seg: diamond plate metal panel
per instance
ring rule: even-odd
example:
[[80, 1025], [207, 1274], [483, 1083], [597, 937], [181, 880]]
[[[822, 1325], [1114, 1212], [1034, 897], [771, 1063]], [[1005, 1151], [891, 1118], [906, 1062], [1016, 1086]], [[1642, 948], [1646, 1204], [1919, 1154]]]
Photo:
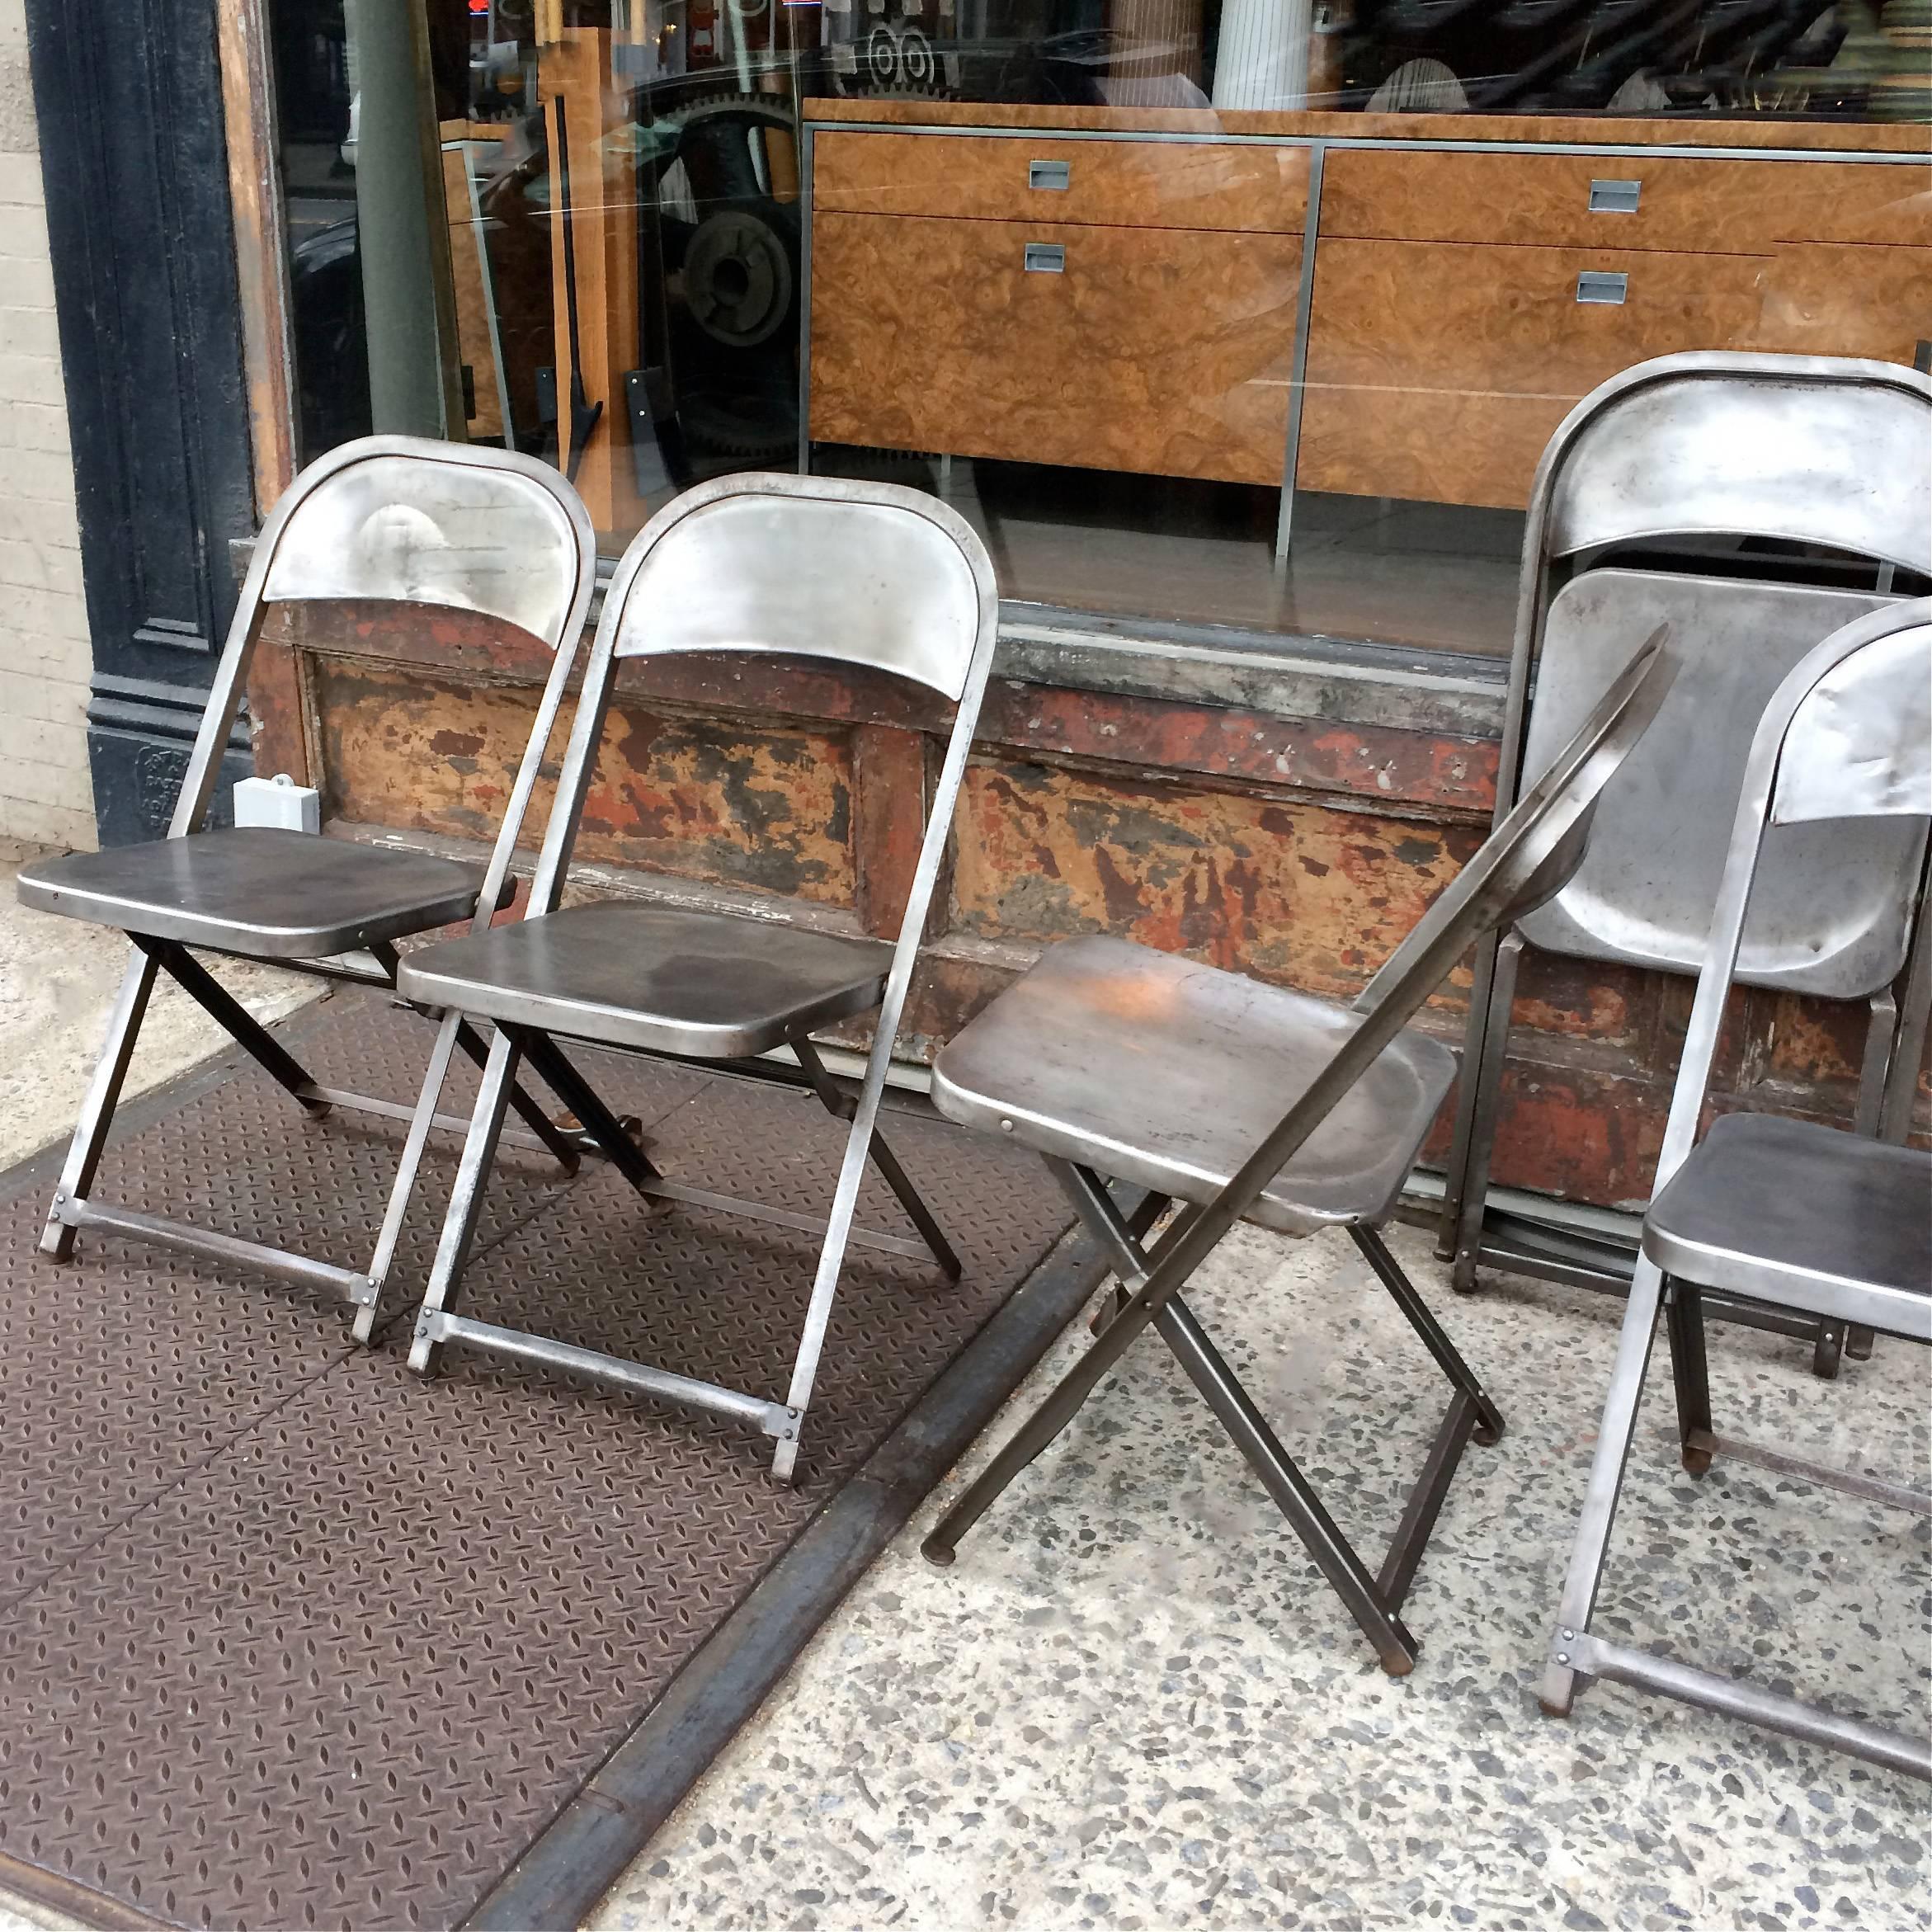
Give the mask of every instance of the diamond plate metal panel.
[[[610, 1751], [811, 1516], [1044, 1253], [1066, 1218], [1036, 1162], [927, 1120], [888, 1115], [888, 1134], [959, 1245], [968, 1275], [956, 1289], [914, 1263], [861, 1254], [850, 1262], [795, 1491], [770, 1482], [764, 1439], [725, 1423], [453, 1352], [440, 1381], [417, 1382], [391, 1349], [353, 1350], [337, 1303], [103, 1238], [58, 1269], [33, 1251], [41, 1203], [23, 1198], [0, 1218], [0, 1854], [175, 1925], [202, 1927], [448, 1927], [459, 1923]], [[812, 1271], [808, 1239], [680, 1206], [649, 1213], [601, 1163], [567, 1185], [537, 1156], [502, 1166], [465, 1308], [754, 1388], [780, 1388]], [[102, 1190], [254, 1236], [285, 1231], [316, 1252], [373, 1235], [397, 1127], [333, 1120], [312, 1129], [252, 1072], [111, 1149]], [[828, 1199], [841, 1134], [806, 1097], [601, 1058], [589, 1065], [612, 1100], [650, 1121], [654, 1157], [675, 1178], [814, 1212]], [[330, 1081], [354, 1077], [365, 1041], [379, 1063], [368, 1086], [406, 1094], [430, 1039], [422, 1025], [360, 997], [312, 1028], [299, 1048]], [[419, 1286], [454, 1152], [443, 1148], [400, 1279]], [[898, 1230], [897, 1204], [869, 1186], [861, 1223]]]

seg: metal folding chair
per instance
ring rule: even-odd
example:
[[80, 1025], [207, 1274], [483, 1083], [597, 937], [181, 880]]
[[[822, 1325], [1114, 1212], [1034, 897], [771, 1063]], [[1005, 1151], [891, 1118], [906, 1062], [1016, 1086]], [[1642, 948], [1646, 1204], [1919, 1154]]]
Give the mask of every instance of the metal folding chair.
[[[1720, 1454], [1927, 1515], [1932, 1496], [1716, 1434], [1706, 1369], [1702, 1306], [1714, 1291], [1932, 1345], [1932, 1154], [1783, 1117], [1729, 1114], [1697, 1138], [1728, 991], [1747, 943], [1748, 917], [1777, 830], [1840, 819], [1892, 819], [1924, 847], [1932, 804], [1932, 601], [1919, 600], [1856, 621], [1808, 654], [1775, 693], [1751, 747], [1660, 1161], [1658, 1188], [1648, 1213], [1541, 1696], [1547, 1711], [1566, 1715], [1581, 1685], [1598, 1677], [1660, 1692], [1922, 1777], [1932, 1778], [1932, 1746], [1669, 1657], [1600, 1639], [1590, 1627], [1661, 1308], [1666, 1316], [1684, 1468], [1701, 1476]], [[1921, 1044], [1932, 994], [1932, 942], [1920, 894], [1903, 1033]]]
[[[984, 547], [961, 517], [938, 501], [899, 487], [742, 474], [689, 491], [656, 516], [629, 548], [608, 590], [525, 921], [415, 953], [399, 979], [408, 997], [492, 1020], [497, 1028], [409, 1360], [426, 1374], [450, 1342], [547, 1365], [741, 1420], [775, 1438], [774, 1473], [789, 1481], [847, 1243], [937, 1261], [950, 1280], [960, 1273], [953, 1250], [876, 1129], [893, 1044], [949, 833], [996, 637], [997, 593]], [[950, 743], [929, 806], [909, 797], [906, 810], [926, 813], [924, 836], [896, 943], [850, 940], [723, 913], [620, 900], [557, 910], [618, 664], [626, 658], [692, 653], [774, 653], [892, 673], [928, 687], [954, 706]], [[515, 1068], [524, 1059], [560, 1095], [640, 1195], [723, 1209], [822, 1236], [815, 1277], [788, 1391], [780, 1401], [467, 1317], [452, 1312]], [[668, 1180], [643, 1156], [556, 1043], [561, 1038], [808, 1084], [827, 1109], [851, 1124], [827, 1222]], [[833, 1080], [809, 1037], [813, 1030], [877, 1009], [875, 1039], [855, 1098]], [[852, 1228], [856, 1197], [869, 1157], [917, 1227], [922, 1245]], [[796, 1065], [788, 1071], [767, 1058], [785, 1048]]]
[[[1479, 1264], [1619, 1293], [1627, 1289], [1637, 1250], [1636, 1222], [1488, 1191], [1518, 970], [1524, 949], [1689, 975], [1697, 972], [1752, 730], [1779, 681], [1809, 650], [1848, 621], [1890, 602], [1896, 572], [1932, 573], [1932, 379], [1892, 364], [1699, 352], [1640, 363], [1585, 398], [1552, 439], [1532, 488], [1499, 781], [1499, 820], [1520, 783], [1568, 735], [1608, 674], [1658, 622], [1669, 622], [1683, 669], [1668, 704], [1599, 810], [1590, 855], [1562, 894], [1478, 950], [1439, 1251], [1466, 1292]], [[1875, 1132], [1891, 1052], [1913, 842], [1897, 824], [1863, 822], [1775, 831], [1738, 975], [1751, 986], [1870, 1003], [1860, 1129]], [[1843, 1329], [1713, 1297], [1713, 1310], [1811, 1337], [1821, 1373], [1835, 1371]]]
[[[459, 1047], [480, 1063], [484, 1043], [453, 1014], [443, 1017], [414, 1107], [322, 1086], [194, 958], [196, 950], [268, 962], [299, 973], [393, 989], [398, 940], [469, 918], [486, 927], [502, 898], [513, 849], [563, 699], [594, 587], [595, 535], [577, 494], [554, 470], [517, 455], [386, 436], [344, 445], [302, 472], [264, 524], [165, 840], [32, 863], [20, 871], [17, 896], [26, 905], [125, 931], [134, 948], [40, 1242], [57, 1260], [70, 1256], [78, 1230], [94, 1228], [338, 1293], [355, 1305], [355, 1335], [369, 1339], [431, 1127], [464, 1125], [435, 1111], [451, 1056]], [[540, 639], [555, 656], [492, 851], [483, 865], [269, 827], [202, 830], [264, 617], [275, 604], [339, 599], [451, 606], [492, 615]], [[96, 1199], [93, 1184], [150, 995], [165, 971], [315, 1119], [338, 1107], [408, 1120], [408, 1130], [373, 1259], [357, 1270]], [[531, 1099], [519, 1091], [516, 1108], [539, 1143], [573, 1169], [578, 1153]]]
[[[1402, 1602], [1468, 1440], [1496, 1441], [1503, 1418], [1378, 1236], [1455, 1072], [1450, 1051], [1405, 1025], [1477, 935], [1557, 889], [1581, 856], [1593, 802], [1661, 705], [1675, 667], [1653, 638], [1611, 683], [1574, 736], [1348, 1010], [1137, 945], [1098, 938], [1057, 946], [943, 1049], [934, 1067], [933, 1100], [945, 1115], [1039, 1150], [1111, 1261], [1121, 1284], [1100, 1337], [946, 1514], [922, 1546], [929, 1560], [950, 1564], [959, 1539], [1017, 1474], [1059, 1433], [1143, 1328], [1154, 1325], [1394, 1675], [1411, 1669], [1418, 1645], [1399, 1617]], [[1379, 1573], [1356, 1554], [1179, 1292], [1229, 1229], [1241, 1218], [1293, 1235], [1345, 1227], [1454, 1388], [1452, 1397]], [[1126, 1216], [1103, 1176], [1150, 1190]], [[1185, 1204], [1149, 1246], [1142, 1239], [1175, 1202]]]

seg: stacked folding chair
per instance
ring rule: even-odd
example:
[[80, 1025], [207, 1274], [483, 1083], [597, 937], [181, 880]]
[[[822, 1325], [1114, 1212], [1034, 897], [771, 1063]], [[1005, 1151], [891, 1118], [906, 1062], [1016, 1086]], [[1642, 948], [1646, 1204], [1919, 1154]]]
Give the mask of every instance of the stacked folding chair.
[[[1664, 712], [1599, 812], [1590, 854], [1561, 894], [1478, 949], [1440, 1251], [1467, 1292], [1480, 1265], [1621, 1293], [1636, 1261], [1633, 1221], [1489, 1189], [1518, 968], [1525, 950], [1689, 976], [1697, 972], [1753, 727], [1781, 679], [1808, 651], [1846, 622], [1894, 601], [1897, 573], [1932, 573], [1932, 379], [1892, 364], [1702, 352], [1664, 357], [1629, 369], [1586, 398], [1552, 439], [1533, 487], [1499, 779], [1499, 813], [1572, 728], [1607, 674], [1658, 622], [1670, 623], [1683, 670]], [[1863, 822], [1774, 827], [1737, 975], [1748, 986], [1864, 1004], [1870, 1016], [1859, 1125], [1875, 1132], [1896, 1027], [1905, 911], [1915, 884], [1912, 839], [1893, 822]], [[1820, 1372], [1834, 1373], [1846, 1332], [1840, 1323], [1713, 1295], [1713, 1312], [1811, 1338]]]
[[1773, 1690], [1599, 1636], [1591, 1628], [1661, 1307], [1666, 1318], [1684, 1468], [1701, 1476], [1718, 1456], [1755, 1464], [1926, 1516], [1932, 1496], [1872, 1475], [1826, 1469], [1784, 1450], [1720, 1435], [1713, 1413], [1702, 1320], [1706, 1303], [1716, 1293], [1769, 1308], [1932, 1344], [1932, 1155], [1903, 1146], [1932, 998], [1932, 933], [1922, 887], [1906, 903], [1917, 919], [1897, 1047], [1898, 1070], [1878, 1138], [1773, 1115], [1728, 1114], [1699, 1133], [1726, 1005], [1779, 834], [1830, 822], [1872, 822], [1894, 826], [1922, 859], [1932, 807], [1932, 601], [1919, 600], [1856, 620], [1805, 657], [1774, 694], [1751, 747], [1649, 1211], [1542, 1691], [1546, 1709], [1566, 1714], [1580, 1685], [1599, 1677], [1678, 1698], [1921, 1777], [1932, 1778], [1932, 1746]]
[[[480, 1036], [455, 1015], [443, 1016], [415, 1106], [321, 1086], [193, 956], [200, 950], [387, 989], [396, 986], [398, 940], [466, 920], [485, 928], [504, 897], [512, 852], [576, 656], [595, 581], [595, 536], [577, 493], [554, 469], [517, 455], [398, 437], [374, 437], [344, 445], [308, 468], [289, 489], [262, 530], [166, 840], [32, 863], [18, 874], [23, 903], [126, 931], [134, 949], [41, 1237], [45, 1251], [65, 1260], [84, 1228], [148, 1242], [342, 1295], [356, 1306], [355, 1334], [370, 1338], [430, 1130], [440, 1123], [436, 1105], [455, 1051], [483, 1059]], [[269, 828], [203, 829], [264, 620], [276, 605], [341, 600], [453, 607], [492, 616], [539, 639], [554, 657], [493, 848], [484, 867], [339, 838]], [[409, 1126], [373, 1257], [360, 1265], [312, 1257], [112, 1204], [94, 1192], [112, 1120], [153, 987], [163, 972], [214, 1018], [311, 1118], [344, 1108], [405, 1119]], [[520, 1089], [513, 1102], [537, 1143], [574, 1169], [577, 1148]]]
[[[1418, 1647], [1399, 1612], [1467, 1440], [1496, 1440], [1503, 1418], [1378, 1236], [1455, 1073], [1451, 1053], [1405, 1025], [1477, 936], [1548, 898], [1574, 870], [1584, 851], [1592, 805], [1664, 701], [1674, 667], [1655, 638], [1607, 681], [1578, 729], [1349, 1010], [1151, 950], [1104, 938], [1056, 946], [944, 1048], [934, 1066], [933, 1100], [947, 1117], [1039, 1150], [1112, 1261], [1121, 1287], [1100, 1338], [947, 1512], [923, 1545], [929, 1560], [951, 1563], [958, 1541], [1016, 1475], [1063, 1430], [1141, 1331], [1154, 1326], [1294, 1529], [1392, 1675], [1411, 1669]], [[1383, 1564], [1374, 1572], [1351, 1547], [1183, 1298], [1182, 1289], [1230, 1228], [1244, 1218], [1291, 1235], [1345, 1228], [1451, 1387], [1449, 1402]], [[1149, 1191], [1129, 1208], [1109, 1190], [1110, 1177]], [[1171, 1203], [1179, 1211], [1150, 1244], [1147, 1234]]]
[[[750, 474], [689, 491], [655, 516], [626, 551], [608, 590], [524, 921], [413, 953], [398, 978], [408, 998], [490, 1022], [496, 1029], [427, 1292], [415, 1326], [411, 1365], [427, 1374], [449, 1345], [549, 1366], [738, 1420], [775, 1440], [774, 1473], [791, 1479], [845, 1251], [850, 1242], [932, 1258], [951, 1279], [960, 1264], [877, 1128], [885, 1081], [952, 819], [995, 640], [997, 602], [990, 561], [968, 525], [942, 503], [902, 488]], [[558, 907], [615, 674], [625, 661], [693, 653], [781, 655], [907, 678], [953, 708], [947, 752], [930, 799], [907, 796], [902, 808], [925, 820], [923, 841], [896, 944], [841, 938], [770, 921], [634, 900]], [[463, 1270], [517, 1066], [525, 1061], [572, 1107], [585, 1129], [642, 1196], [722, 1209], [818, 1232], [822, 1242], [792, 1374], [784, 1394], [741, 1390], [464, 1316], [457, 1308]], [[561, 1044], [566, 1040], [804, 1084], [851, 1128], [827, 1219], [819, 1223], [662, 1175], [629, 1138]], [[834, 1081], [809, 1037], [813, 1030], [874, 1011], [875, 1039], [855, 1096]], [[923, 1245], [853, 1228], [858, 1192], [869, 1159], [904, 1207]]]

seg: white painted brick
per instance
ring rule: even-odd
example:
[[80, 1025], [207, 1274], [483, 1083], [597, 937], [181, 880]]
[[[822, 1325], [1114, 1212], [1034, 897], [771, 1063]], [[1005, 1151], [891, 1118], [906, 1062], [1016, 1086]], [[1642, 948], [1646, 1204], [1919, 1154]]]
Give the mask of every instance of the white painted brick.
[[49, 257], [49, 243], [45, 210], [37, 195], [34, 200], [0, 201], [0, 256], [40, 262]]
[[57, 320], [51, 309], [15, 303], [10, 263], [0, 264], [0, 348], [8, 353], [45, 357], [57, 363], [60, 354]]
[[[71, 499], [64, 503], [24, 501], [12, 496], [7, 488], [4, 464], [0, 464], [0, 534], [17, 541], [78, 552], [79, 542], [76, 512]], [[4, 606], [0, 605], [0, 623], [4, 623]]]
[[3, 621], [21, 633], [48, 640], [65, 640], [86, 645], [91, 639], [84, 601], [63, 591], [21, 590], [7, 599]]
[[7, 452], [0, 465], [0, 492], [14, 499], [62, 504], [72, 503], [76, 488], [72, 456], [64, 451], [16, 450]]
[[[21, 714], [11, 714], [0, 704], [0, 758], [9, 766], [49, 766], [67, 773], [85, 768], [87, 761], [85, 715], [57, 719]], [[0, 789], [12, 783], [11, 775], [0, 775]]]
[[68, 548], [30, 542], [12, 535], [3, 500], [0, 500], [0, 606], [4, 606], [7, 589], [46, 590], [72, 596], [84, 595], [84, 582], [79, 553]]
[[15, 402], [0, 410], [0, 447], [68, 455], [71, 450], [67, 411], [64, 403]]
[[91, 803], [85, 812], [0, 796], [0, 837], [24, 841], [64, 850], [92, 851], [97, 843]]
[[91, 812], [92, 806], [91, 780], [84, 760], [85, 747], [82, 735], [80, 761], [59, 765], [12, 758], [0, 774], [0, 794], [38, 804], [51, 806], [78, 812]]
[[17, 670], [31, 670], [60, 676], [91, 675], [91, 648], [86, 641], [69, 636], [54, 635], [26, 626], [10, 607], [0, 601], [0, 667]]
[[[0, 336], [0, 403], [13, 401], [45, 403], [63, 396], [64, 393], [60, 367], [56, 359], [16, 352], [11, 350], [3, 336]], [[4, 263], [0, 263], [0, 276], [4, 274]]]
[[11, 719], [40, 720], [51, 724], [83, 725], [90, 695], [89, 681], [0, 668], [0, 728]]
[[[8, 306], [25, 310], [54, 310], [55, 294], [50, 262], [45, 261], [24, 258], [8, 258], [4, 267], [4, 286]], [[5, 167], [5, 158], [0, 158], [0, 169]]]

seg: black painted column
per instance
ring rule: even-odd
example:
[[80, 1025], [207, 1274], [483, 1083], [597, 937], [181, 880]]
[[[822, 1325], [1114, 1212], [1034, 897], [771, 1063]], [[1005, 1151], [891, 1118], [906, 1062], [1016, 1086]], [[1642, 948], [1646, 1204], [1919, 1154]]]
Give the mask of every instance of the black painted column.
[[[116, 845], [159, 835], [172, 808], [234, 597], [228, 544], [253, 529], [250, 448], [216, 39], [216, 0], [26, 0], [29, 41], [74, 462], [83, 573], [95, 656], [88, 744], [101, 841]], [[226, 816], [229, 782], [250, 770], [245, 728], [238, 726], [218, 801]]]

